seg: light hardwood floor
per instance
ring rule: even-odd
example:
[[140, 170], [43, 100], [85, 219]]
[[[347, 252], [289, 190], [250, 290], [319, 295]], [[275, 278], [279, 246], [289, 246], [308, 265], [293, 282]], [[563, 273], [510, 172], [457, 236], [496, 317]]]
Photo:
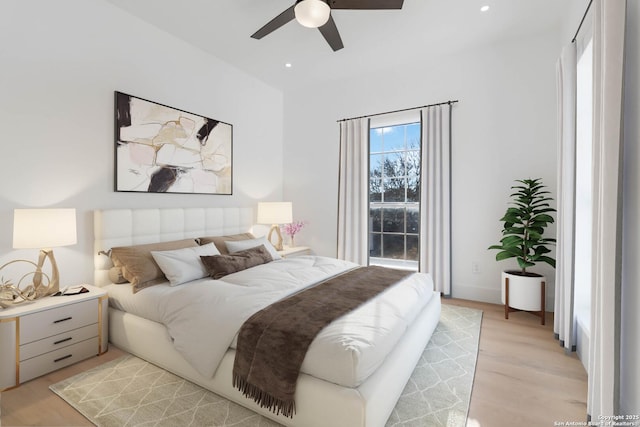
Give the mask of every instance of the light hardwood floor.
[[[442, 303], [480, 309], [484, 312], [475, 380], [471, 399], [468, 427], [537, 426], [553, 426], [555, 421], [586, 421], [587, 377], [582, 365], [575, 355], [566, 356], [563, 350], [553, 338], [553, 318], [548, 314], [545, 327], [540, 325], [540, 318], [527, 313], [510, 313], [510, 320], [505, 320], [503, 306], [462, 300], [446, 299]], [[107, 353], [87, 360], [36, 379], [1, 394], [0, 399], [0, 426], [92, 426], [86, 419], [48, 389], [50, 385], [90, 368], [126, 354], [112, 345]]]
[[470, 404], [468, 427], [530, 426], [534, 427], [553, 426], [555, 421], [586, 421], [587, 375], [580, 361], [575, 354], [568, 356], [553, 337], [553, 314], [547, 314], [545, 327], [540, 325], [540, 318], [529, 313], [521, 312], [510, 313], [508, 320], [504, 319], [504, 306], [460, 300], [442, 300], [448, 304], [457, 305], [484, 310], [476, 372]]

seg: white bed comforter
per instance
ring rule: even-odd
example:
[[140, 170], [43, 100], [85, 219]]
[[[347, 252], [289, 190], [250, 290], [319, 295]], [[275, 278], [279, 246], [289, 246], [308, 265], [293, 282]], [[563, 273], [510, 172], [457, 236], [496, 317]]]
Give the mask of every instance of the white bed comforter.
[[[227, 350], [235, 345], [235, 338], [244, 321], [254, 313], [282, 298], [319, 281], [355, 267], [353, 263], [324, 257], [306, 256], [279, 260], [226, 276], [223, 280], [198, 281], [181, 286], [159, 305], [162, 321], [166, 326], [176, 348], [194, 368], [206, 377], [212, 377]], [[371, 301], [330, 324], [313, 341], [301, 368], [302, 372], [348, 387], [356, 387], [377, 369], [408, 327], [434, 294], [430, 276], [419, 273], [409, 276]]]

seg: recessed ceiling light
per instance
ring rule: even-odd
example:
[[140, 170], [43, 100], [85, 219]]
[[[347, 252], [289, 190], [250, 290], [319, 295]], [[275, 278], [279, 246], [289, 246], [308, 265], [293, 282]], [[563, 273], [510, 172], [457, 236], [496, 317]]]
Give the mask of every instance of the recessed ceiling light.
[[285, 67], [287, 68], [291, 68], [292, 66], [292, 64], [290, 63], [285, 63]]
[[489, 10], [491, 8], [487, 5], [483, 5], [485, 6], [482, 6], [480, 10], [482, 11], [480, 12], [485, 12]]

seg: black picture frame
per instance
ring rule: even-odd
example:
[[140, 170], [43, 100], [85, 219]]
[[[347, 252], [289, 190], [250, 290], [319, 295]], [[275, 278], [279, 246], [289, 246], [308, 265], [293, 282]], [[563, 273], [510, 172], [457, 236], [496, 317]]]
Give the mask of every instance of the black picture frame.
[[115, 162], [114, 185], [117, 192], [201, 194], [232, 195], [233, 179], [233, 126], [227, 123], [120, 92], [115, 91]]

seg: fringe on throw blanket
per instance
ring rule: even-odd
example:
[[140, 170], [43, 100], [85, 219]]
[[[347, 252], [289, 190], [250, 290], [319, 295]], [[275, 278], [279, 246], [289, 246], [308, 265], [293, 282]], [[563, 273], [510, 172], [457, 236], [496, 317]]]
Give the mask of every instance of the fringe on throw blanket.
[[234, 373], [233, 376], [233, 386], [242, 392], [244, 396], [252, 399], [263, 408], [266, 408], [277, 415], [281, 414], [286, 417], [292, 418], [296, 411], [294, 400], [285, 400], [277, 398], [268, 392], [248, 382], [238, 374]]

